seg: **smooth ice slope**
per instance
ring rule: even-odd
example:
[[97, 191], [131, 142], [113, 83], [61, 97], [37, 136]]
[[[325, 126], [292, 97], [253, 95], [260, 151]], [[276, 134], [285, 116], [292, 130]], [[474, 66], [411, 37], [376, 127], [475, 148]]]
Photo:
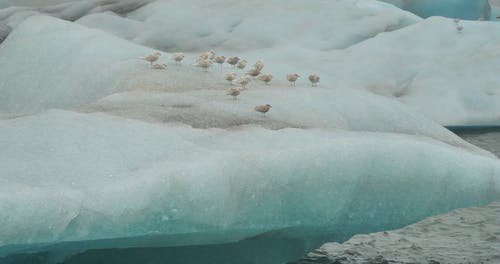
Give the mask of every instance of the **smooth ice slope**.
[[76, 24], [45, 16], [32, 16], [20, 25], [16, 29], [0, 47], [0, 92], [1, 111], [16, 114], [24, 114], [38, 111], [45, 108], [74, 106], [86, 103], [117, 91], [123, 90], [124, 79], [133, 74], [140, 64], [139, 57], [151, 52], [151, 49], [133, 44], [100, 31], [87, 29]]
[[185, 126], [157, 125], [98, 114], [80, 114], [54, 110], [42, 114], [0, 121], [1, 149], [10, 155], [1, 156], [0, 212], [0, 229], [1, 245], [74, 240], [211, 231], [222, 233], [235, 230], [260, 231], [299, 226], [340, 227], [344, 230], [370, 230], [400, 226], [433, 214], [464, 206], [484, 204], [500, 197], [500, 164], [498, 160], [479, 156], [424, 137], [378, 133], [319, 130], [286, 129], [273, 131], [255, 127], [233, 130], [208, 129], [200, 130]]
[[296, 0], [283, 2], [279, 1], [246, 1], [198, 0], [192, 1], [174, 0], [172, 1], [156, 1], [129, 14], [124, 18], [114, 16], [110, 14], [94, 14], [81, 18], [77, 22], [90, 27], [100, 28], [141, 44], [167, 51], [201, 51], [211, 48], [237, 51], [275, 47], [283, 45], [295, 45], [317, 50], [329, 50], [347, 47], [383, 32], [398, 29], [419, 21], [418, 17], [387, 4], [372, 0], [338, 1], [320, 0], [316, 1]]
[[[478, 125], [498, 124], [500, 119], [500, 105], [496, 102], [500, 101], [500, 81], [497, 74], [500, 70], [500, 35], [491, 33], [500, 31], [500, 24], [492, 22], [461, 21], [464, 28], [463, 33], [458, 33], [452, 20], [438, 17], [433, 17], [424, 21], [389, 34], [381, 34], [348, 49], [331, 61], [332, 73], [331, 77], [350, 87], [362, 87], [376, 93], [395, 98], [444, 125]], [[360, 61], [364, 63], [351, 63]]]

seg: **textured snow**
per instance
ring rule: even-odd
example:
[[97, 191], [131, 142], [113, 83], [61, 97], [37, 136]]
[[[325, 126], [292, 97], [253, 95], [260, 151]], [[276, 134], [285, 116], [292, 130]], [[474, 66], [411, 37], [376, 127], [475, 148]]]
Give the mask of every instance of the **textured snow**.
[[[191, 55], [182, 67], [171, 66], [167, 71], [153, 71], [139, 57], [152, 51], [146, 48], [106, 34], [71, 23], [45, 16], [33, 16], [22, 23], [0, 47], [0, 105], [0, 109], [4, 115], [11, 116], [33, 113], [52, 108], [78, 109], [87, 112], [105, 112], [152, 122], [181, 122], [198, 128], [217, 127], [224, 128], [248, 124], [260, 124], [273, 129], [288, 127], [306, 128], [311, 127], [338, 128], [360, 131], [375, 131], [423, 135], [485, 155], [491, 155], [461, 140], [450, 132], [394, 100], [352, 89], [338, 89], [327, 84], [317, 90], [290, 88], [284, 78], [269, 86], [254, 82], [250, 85], [249, 91], [244, 91], [237, 103], [223, 95], [229, 85], [221, 78], [224, 72], [231, 69], [221, 70], [214, 67], [210, 73], [203, 73], [198, 69], [189, 66], [189, 60], [193, 61], [196, 55]], [[276, 106], [266, 118], [256, 115], [251, 109], [262, 102]], [[162, 61], [169, 59], [169, 54], [164, 54]], [[52, 65], [42, 68], [38, 65]], [[269, 68], [277, 67], [269, 63]]]
[[313, 252], [309, 253], [307, 257], [296, 263], [320, 263], [325, 264], [332, 263], [400, 263], [404, 264], [415, 263], [489, 263], [494, 264], [500, 262], [500, 208], [500, 201], [485, 207], [459, 209], [449, 213], [432, 217], [398, 230], [389, 231], [364, 235], [356, 235], [348, 241], [341, 244], [335, 243], [329, 243], [325, 244]]

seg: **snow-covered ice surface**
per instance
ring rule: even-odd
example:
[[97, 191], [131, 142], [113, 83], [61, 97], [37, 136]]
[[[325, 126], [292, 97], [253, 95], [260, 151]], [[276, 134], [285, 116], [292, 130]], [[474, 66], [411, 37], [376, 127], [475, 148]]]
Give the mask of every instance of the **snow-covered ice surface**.
[[[500, 199], [500, 161], [492, 154], [461, 139], [440, 125], [498, 124], [498, 33], [498, 23], [463, 21], [464, 31], [457, 33], [453, 20], [435, 17], [424, 20], [388, 4], [370, 0], [309, 1], [296, 0], [283, 3], [264, 1], [244, 2], [170, 0], [143, 5], [144, 1], [56, 1], [57, 6], [37, 6], [11, 7], [0, 10], [0, 37], [13, 30], [0, 47], [0, 256], [39, 250], [49, 244], [83, 240], [84, 245], [74, 250], [119, 247], [178, 246], [183, 240], [170, 237], [196, 235], [199, 244], [225, 243], [276, 230], [306, 228], [350, 234], [398, 228], [436, 214], [467, 206], [479, 206]], [[231, 86], [222, 77], [231, 70], [242, 76], [244, 71], [213, 65], [207, 74], [192, 65], [200, 52], [209, 49], [226, 56], [239, 55], [251, 64], [261, 58], [265, 64], [264, 71], [276, 76], [269, 86], [253, 80], [235, 101], [223, 92]], [[153, 70], [141, 57], [157, 50], [161, 49], [160, 63], [168, 63], [167, 71]], [[174, 50], [187, 52], [181, 66], [176, 66], [169, 57]], [[322, 77], [319, 87], [311, 88], [306, 76], [316, 72]], [[284, 75], [295, 72], [301, 75], [296, 87], [290, 87]], [[253, 111], [254, 106], [269, 103], [274, 107], [265, 115]], [[113, 239], [111, 244], [85, 241]]]
[[326, 243], [318, 249], [310, 253], [303, 259], [295, 263], [306, 264], [319, 263], [323, 264], [334, 263], [340, 264], [349, 263], [402, 263], [476, 263], [493, 264], [500, 263], [500, 201], [484, 207], [475, 207], [455, 210], [449, 213], [432, 217], [398, 230], [388, 231], [363, 235], [357, 235], [342, 244], [334, 243]]

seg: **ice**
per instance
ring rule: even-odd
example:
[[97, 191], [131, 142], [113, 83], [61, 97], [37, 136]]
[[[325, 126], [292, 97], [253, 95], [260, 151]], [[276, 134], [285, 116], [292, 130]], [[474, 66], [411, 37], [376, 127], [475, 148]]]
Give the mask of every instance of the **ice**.
[[151, 49], [132, 44], [99, 31], [90, 30], [78, 25], [53, 18], [44, 16], [32, 16], [19, 26], [0, 47], [0, 75], [2, 80], [0, 84], [1, 93], [0, 98], [2, 112], [8, 112], [20, 114], [34, 112], [41, 109], [55, 107], [74, 106], [88, 102], [120, 90], [120, 86], [124, 78], [123, 71], [132, 74], [140, 62], [139, 57], [151, 52]]
[[500, 16], [500, 1], [496, 0], [489, 0], [491, 10], [490, 13], [490, 19], [493, 20], [499, 20], [498, 16]]
[[[78, 109], [87, 112], [103, 112], [153, 122], [181, 122], [197, 128], [219, 127], [226, 128], [248, 124], [260, 124], [273, 129], [286, 127], [307, 128], [338, 128], [360, 131], [376, 131], [423, 135], [480, 153], [479, 149], [464, 142], [450, 132], [394, 100], [352, 89], [340, 89], [327, 83], [323, 84], [324, 88], [291, 89], [283, 78], [267, 86], [254, 81], [236, 102], [223, 94], [229, 86], [221, 76], [227, 69], [222, 70], [215, 67], [207, 74], [189, 65], [196, 55], [188, 55], [186, 65], [177, 68], [173, 65], [166, 71], [152, 71], [147, 63], [137, 58], [153, 51], [110, 35], [51, 17], [33, 16], [21, 24], [0, 47], [0, 104], [0, 110], [4, 115], [13, 116], [34, 113], [52, 108]], [[264, 103], [275, 105], [273, 110], [266, 118], [254, 114], [253, 106]], [[272, 62], [267, 64], [273, 73], [280, 71]], [[163, 55], [161, 61], [169, 60], [168, 54]]]
[[[383, 32], [397, 29], [419, 21], [416, 16], [380, 2], [369, 0], [347, 1], [307, 1], [301, 0], [287, 1], [286, 4], [261, 0], [249, 2], [229, 2], [218, 0], [200, 1], [157, 1], [128, 14], [125, 19], [108, 14], [93, 14], [79, 19], [78, 23], [108, 31], [141, 44], [167, 51], [201, 51], [211, 47], [226, 50], [243, 50], [275, 47], [283, 44], [309, 47], [320, 50], [329, 50], [347, 47]], [[277, 21], [269, 24], [268, 21]]]
[[[455, 24], [451, 19], [434, 17], [389, 34], [383, 34], [352, 47], [332, 60], [331, 67], [336, 69], [330, 77], [347, 86], [367, 89], [376, 93], [395, 98], [408, 105], [443, 125], [493, 125], [498, 124], [500, 109], [497, 103], [500, 99], [498, 79], [493, 77], [500, 69], [500, 64], [497, 60], [500, 36], [488, 33], [500, 30], [500, 24], [492, 22], [462, 21], [464, 29], [462, 33], [457, 32]], [[352, 62], [362, 61], [367, 58], [362, 64]]]
[[[0, 255], [10, 254], [11, 246], [116, 238], [112, 246], [163, 246], [154, 239], [144, 239], [133, 245], [132, 239], [172, 235], [201, 234], [203, 243], [222, 243], [277, 229], [310, 227], [337, 232], [339, 227], [347, 233], [394, 228], [458, 207], [482, 205], [500, 198], [500, 161], [490, 153], [464, 142], [440, 124], [498, 123], [496, 85], [498, 37], [491, 33], [499, 29], [495, 23], [465, 21], [463, 33], [457, 33], [453, 20], [441, 18], [422, 19], [388, 4], [369, 0], [347, 1], [287, 1], [286, 5], [263, 1], [244, 3], [252, 8], [242, 9], [243, 3], [214, 0], [190, 1], [158, 1], [131, 12], [128, 6], [108, 8], [108, 1], [63, 3], [48, 7], [11, 7], [0, 11], [1, 20], [13, 30], [0, 47], [0, 150], [0, 204]], [[226, 56], [238, 55], [252, 63], [259, 59], [265, 60], [264, 71], [276, 76], [269, 86], [254, 80], [236, 101], [223, 94], [230, 86], [222, 77], [227, 71], [236, 71], [241, 77], [244, 71], [214, 66], [206, 74], [192, 65], [199, 52], [212, 48]], [[154, 48], [163, 49], [159, 62], [169, 64], [166, 71], [153, 70], [139, 57], [155, 52]], [[171, 51], [184, 51], [187, 56], [180, 67], [169, 59]], [[254, 105], [270, 103], [274, 107], [266, 116], [253, 111]], [[320, 87], [311, 88], [306, 80], [311, 72], [321, 75]], [[296, 87], [290, 87], [284, 76], [295, 71], [301, 75]], [[59, 19], [72, 20], [88, 13], [75, 23]]]
[[188, 126], [151, 124], [99, 114], [80, 114], [57, 110], [52, 110], [41, 114], [0, 121], [2, 150], [9, 154], [0, 159], [2, 169], [0, 211], [9, 213], [0, 215], [0, 234], [2, 245], [135, 236], [215, 231], [229, 233], [233, 230], [262, 231], [295, 226], [342, 226], [343, 230], [350, 230], [394, 227], [454, 208], [489, 202], [500, 197], [500, 165], [497, 160], [477, 155], [425, 137], [392, 134], [318, 129], [297, 129], [267, 130], [256, 126], [232, 130], [210, 129], [194, 129]]
[[489, 19], [490, 15], [490, 6], [488, 0], [444, 0], [437, 1], [433, 0], [381, 0], [395, 5], [416, 14], [423, 17], [438, 16], [476, 20], [480, 18]]
[[0, 22], [7, 24], [13, 28], [22, 22], [28, 17], [35, 15], [45, 14], [70, 21], [74, 21], [87, 14], [105, 12], [109, 11], [118, 14], [125, 14], [143, 6], [153, 0], [90, 0], [86, 1], [58, 0], [39, 2], [41, 1], [21, 1], [17, 0], [15, 1], [8, 1], [3, 3], [0, 1], [0, 14]]

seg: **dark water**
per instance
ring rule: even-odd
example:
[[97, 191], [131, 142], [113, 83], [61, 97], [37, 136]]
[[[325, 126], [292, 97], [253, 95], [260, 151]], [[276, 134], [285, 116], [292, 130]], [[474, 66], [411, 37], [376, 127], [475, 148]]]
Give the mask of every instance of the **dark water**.
[[500, 157], [500, 126], [484, 126], [464, 127], [457, 126], [453, 127], [446, 127], [450, 130], [468, 142], [479, 147], [489, 151], [496, 155], [498, 157]]

